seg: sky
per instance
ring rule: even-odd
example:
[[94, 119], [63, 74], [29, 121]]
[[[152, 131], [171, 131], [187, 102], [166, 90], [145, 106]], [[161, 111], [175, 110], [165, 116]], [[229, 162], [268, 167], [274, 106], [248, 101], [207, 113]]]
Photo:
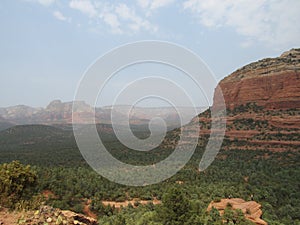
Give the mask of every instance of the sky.
[[[300, 0], [294, 0], [186, 0], [180, 1], [168, 0], [97, 1], [93, 0], [0, 0], [0, 107], [4, 107], [21, 104], [37, 107], [44, 107], [52, 100], [72, 101], [79, 83], [84, 73], [96, 59], [118, 46], [134, 42], [146, 40], [160, 40], [180, 45], [196, 53], [208, 66], [218, 81], [246, 64], [263, 58], [279, 56], [283, 52], [300, 46]], [[139, 76], [131, 74], [133, 70], [127, 70], [122, 77], [120, 73], [117, 79], [113, 79], [102, 97], [101, 105], [110, 105], [114, 95], [125, 85]], [[189, 81], [182, 81], [182, 75], [174, 76], [175, 82], [182, 84], [184, 88], [193, 90]], [[161, 73], [170, 79], [177, 73], [170, 69], [161, 69]], [[150, 68], [140, 65], [140, 75]], [[199, 93], [191, 91], [192, 98], [197, 99]], [[159, 73], [159, 69], [154, 68], [152, 73]]]

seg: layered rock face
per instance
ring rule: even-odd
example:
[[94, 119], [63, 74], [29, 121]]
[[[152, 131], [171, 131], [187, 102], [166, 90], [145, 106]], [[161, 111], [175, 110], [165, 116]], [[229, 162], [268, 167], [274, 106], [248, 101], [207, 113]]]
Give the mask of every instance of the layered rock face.
[[[227, 110], [226, 115], [223, 119], [226, 119], [226, 130], [222, 148], [224, 150], [251, 150], [288, 151], [298, 151], [300, 144], [300, 49], [293, 49], [284, 53], [280, 57], [263, 59], [245, 66], [223, 79], [219, 84], [220, 89], [222, 90]], [[210, 109], [202, 113], [189, 124], [188, 128], [193, 129], [193, 125], [199, 121], [201, 127], [200, 131], [199, 146], [206, 147], [206, 142], [211, 132], [211, 122]], [[179, 135], [180, 130], [176, 130], [165, 139], [163, 146], [167, 148], [176, 146], [176, 138], [172, 138]], [[223, 103], [220, 98], [217, 91], [215, 92], [213, 109], [218, 110]]]
[[[300, 76], [300, 49], [293, 49], [284, 53], [279, 58], [268, 58], [252, 63], [241, 68], [222, 80], [219, 85], [222, 90], [227, 109], [227, 126], [224, 147], [226, 149], [256, 149], [278, 151], [286, 151], [290, 150], [295, 151], [300, 145]], [[217, 97], [214, 104], [218, 104]]]
[[[255, 102], [258, 106], [262, 106], [267, 109], [283, 109], [300, 108], [300, 49], [293, 49], [284, 53], [279, 58], [268, 58], [249, 64], [234, 72], [222, 80], [219, 84], [222, 90], [224, 98], [227, 108], [232, 109], [236, 108], [237, 106], [244, 105], [251, 102]], [[215, 98], [214, 105], [219, 105], [219, 99]]]

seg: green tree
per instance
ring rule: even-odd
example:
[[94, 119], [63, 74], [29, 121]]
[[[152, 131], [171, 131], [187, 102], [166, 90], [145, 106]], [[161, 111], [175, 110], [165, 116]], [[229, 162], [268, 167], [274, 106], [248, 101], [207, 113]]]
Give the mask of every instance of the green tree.
[[154, 211], [150, 211], [145, 213], [135, 222], [135, 224], [140, 225], [162, 225], [162, 224], [156, 221], [158, 216], [157, 217], [157, 213]]
[[219, 212], [214, 206], [211, 211], [209, 213], [209, 223], [212, 224], [222, 224], [221, 222], [221, 220], [222, 222], [221, 217]]
[[234, 210], [231, 209], [231, 207], [226, 207], [224, 211], [223, 219], [225, 222], [225, 224], [231, 224], [248, 225], [252, 225], [253, 223], [246, 219], [243, 213], [240, 209]]
[[19, 201], [23, 198], [28, 199], [32, 196], [33, 193], [29, 191], [32, 186], [36, 185], [37, 177], [36, 172], [32, 169], [30, 165], [24, 165], [17, 161], [13, 161], [13, 162], [0, 165], [0, 204], [1, 204], [7, 207], [12, 207]]
[[119, 214], [115, 217], [115, 220], [113, 222], [114, 225], [126, 225], [126, 220], [123, 215]]
[[183, 224], [186, 225], [203, 225], [205, 224], [203, 220], [204, 219], [199, 216], [195, 214], [193, 214], [188, 220], [188, 221]]
[[183, 191], [177, 187], [173, 187], [169, 189], [165, 195], [163, 195], [162, 202], [163, 204], [160, 211], [159, 211], [163, 224], [168, 225], [181, 225], [188, 221], [188, 220], [190, 216], [190, 203]]

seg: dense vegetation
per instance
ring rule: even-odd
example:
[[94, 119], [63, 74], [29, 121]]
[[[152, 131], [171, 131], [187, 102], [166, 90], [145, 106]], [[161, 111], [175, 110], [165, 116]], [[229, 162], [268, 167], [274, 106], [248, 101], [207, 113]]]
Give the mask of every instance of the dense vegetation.
[[[143, 187], [131, 187], [119, 185], [102, 178], [88, 167], [82, 165], [80, 160], [78, 166], [60, 166], [48, 167], [43, 166], [43, 161], [51, 162], [52, 158], [39, 158], [41, 163], [35, 166], [35, 170], [38, 174], [37, 185], [32, 195], [36, 195], [46, 190], [50, 193], [47, 203], [56, 207], [82, 212], [84, 204], [88, 199], [92, 199], [91, 209], [96, 213], [104, 224], [164, 224], [167, 219], [160, 215], [172, 215], [172, 210], [168, 204], [177, 203], [179, 208], [184, 207], [184, 220], [189, 224], [219, 224], [221, 216], [215, 215], [216, 223], [211, 223], [212, 215], [206, 212], [208, 204], [213, 200], [217, 201], [222, 198], [233, 197], [239, 197], [249, 201], [252, 194], [254, 199], [263, 205], [263, 219], [272, 224], [299, 224], [300, 199], [299, 192], [300, 171], [299, 167], [300, 155], [292, 152], [268, 154], [270, 152], [239, 151], [241, 150], [222, 152], [218, 158], [206, 171], [199, 173], [197, 169], [198, 159], [201, 155], [201, 149], [197, 149], [196, 153], [191, 161], [186, 167], [173, 177], [160, 184]], [[103, 206], [101, 200], [121, 201], [134, 199], [138, 198], [146, 200], [156, 198], [163, 201], [164, 205], [148, 205], [135, 208], [131, 207], [121, 210]], [[23, 161], [37, 161], [33, 158], [28, 158]], [[76, 160], [67, 164], [76, 165]], [[184, 199], [171, 199], [177, 196]], [[237, 213], [228, 213], [233, 216], [237, 216]], [[174, 189], [176, 194], [171, 194]], [[183, 181], [179, 185], [177, 181]], [[244, 221], [238, 224], [245, 224]], [[162, 207], [167, 205], [167, 209]]]
[[[300, 166], [300, 152], [292, 149], [284, 152], [272, 152], [265, 150], [242, 150], [238, 147], [244, 145], [243, 141], [226, 139], [223, 143], [223, 150], [229, 145], [237, 147], [228, 151], [222, 150], [209, 168], [203, 172], [198, 172], [198, 165], [201, 158], [206, 140], [201, 141], [189, 163], [173, 177], [159, 184], [142, 187], [132, 187], [120, 185], [109, 181], [95, 173], [85, 162], [76, 146], [74, 138], [70, 130], [45, 126], [19, 126], [0, 132], [0, 173], [1, 205], [15, 207], [18, 201], [26, 202], [30, 199], [39, 200], [42, 193], [47, 204], [64, 209], [69, 209], [83, 213], [85, 204], [91, 200], [90, 209], [98, 216], [100, 224], [124, 225], [122, 224], [155, 225], [168, 224], [172, 225], [183, 224], [187, 225], [198, 224], [252, 224], [245, 220], [240, 211], [234, 211], [228, 207], [222, 217], [217, 210], [207, 211], [207, 207], [211, 201], [217, 201], [223, 198], [236, 197], [248, 200], [252, 198], [263, 206], [263, 219], [272, 225], [287, 224], [292, 225], [300, 224]], [[158, 148], [148, 152], [131, 151], [117, 141], [113, 135], [106, 133], [101, 136], [105, 144], [110, 150], [112, 154], [122, 161], [134, 164], [151, 164], [168, 156], [173, 151], [170, 149]], [[12, 177], [21, 171], [25, 178], [20, 192], [14, 191], [18, 197], [12, 200], [11, 206], [4, 201], [13, 197], [7, 185], [6, 171], [10, 171], [7, 176]], [[163, 203], [156, 205], [150, 204], [142, 205], [137, 202], [126, 208], [117, 209], [113, 207], [103, 205], [102, 201], [107, 200], [120, 202], [133, 199], [148, 200], [159, 199]], [[244, 129], [264, 129], [271, 126], [265, 120], [237, 119], [232, 126]], [[260, 111], [255, 105], [235, 109], [239, 111], [247, 110]], [[25, 166], [16, 162], [4, 164], [18, 159], [22, 164], [30, 164], [31, 167]], [[27, 207], [36, 205], [27, 203], [22, 204]], [[143, 129], [141, 136], [146, 136], [147, 132]], [[284, 140], [288, 138], [283, 134], [279, 137]], [[293, 138], [298, 138], [297, 131]], [[168, 133], [169, 137], [175, 133]], [[207, 113], [202, 115], [210, 117]], [[236, 113], [232, 111], [228, 114]], [[138, 133], [138, 128], [134, 131]], [[14, 168], [19, 168], [15, 172]]]
[[39, 204], [41, 199], [38, 194], [34, 196], [35, 192], [33, 188], [37, 185], [37, 175], [35, 171], [28, 165], [26, 166], [17, 161], [13, 161], [13, 162], [0, 165], [0, 205], [13, 209], [26, 209], [30, 208], [35, 207]]

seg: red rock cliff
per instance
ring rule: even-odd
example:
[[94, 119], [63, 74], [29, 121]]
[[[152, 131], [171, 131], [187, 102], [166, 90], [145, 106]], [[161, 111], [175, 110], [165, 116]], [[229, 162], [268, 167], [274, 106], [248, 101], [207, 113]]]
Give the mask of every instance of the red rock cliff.
[[[227, 108], [232, 109], [240, 105], [244, 105], [250, 102], [255, 102], [258, 106], [263, 106], [267, 109], [279, 109], [300, 108], [300, 49], [293, 49], [284, 53], [280, 57], [274, 58], [269, 58], [258, 61], [245, 66], [223, 79], [219, 84], [222, 90], [224, 98]], [[214, 100], [214, 105], [220, 103], [216, 97]]]

